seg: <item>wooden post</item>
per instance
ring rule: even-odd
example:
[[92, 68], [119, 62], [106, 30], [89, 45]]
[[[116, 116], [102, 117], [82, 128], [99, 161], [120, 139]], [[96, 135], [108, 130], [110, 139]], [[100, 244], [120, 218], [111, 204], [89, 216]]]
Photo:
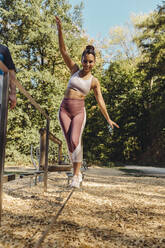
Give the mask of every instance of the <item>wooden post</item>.
[[46, 132], [46, 146], [45, 159], [44, 174], [44, 192], [47, 192], [47, 181], [48, 167], [48, 156], [49, 142], [49, 131], [50, 123], [49, 119], [47, 119]]
[[46, 148], [46, 129], [42, 128], [39, 130], [40, 136], [40, 151], [39, 166], [39, 170], [43, 170], [45, 165]]
[[61, 164], [62, 164], [62, 145], [63, 144], [59, 145], [58, 156], [58, 163]]
[[49, 133], [49, 139], [52, 141], [56, 144], [58, 144], [58, 163], [61, 164], [62, 164], [62, 141], [56, 137], [50, 132]]
[[2, 98], [0, 120], [0, 227], [1, 225], [2, 207], [2, 201], [3, 183], [3, 175], [4, 167], [5, 155], [6, 137], [7, 122], [8, 108], [8, 98], [9, 80], [9, 74], [4, 74], [3, 81], [2, 94]]

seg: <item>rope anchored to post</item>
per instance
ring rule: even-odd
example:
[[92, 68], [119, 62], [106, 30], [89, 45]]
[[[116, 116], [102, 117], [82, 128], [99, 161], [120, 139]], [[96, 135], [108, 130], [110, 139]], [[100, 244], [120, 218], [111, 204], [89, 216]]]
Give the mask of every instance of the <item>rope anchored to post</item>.
[[38, 241], [35, 246], [35, 248], [41, 248], [41, 244], [44, 240], [47, 235], [53, 226], [56, 222], [59, 216], [63, 210], [67, 202], [68, 202], [72, 195], [74, 191], [74, 188], [69, 194], [67, 198], [62, 206], [57, 213], [52, 219], [51, 223], [50, 224], [47, 228], [43, 233], [39, 240]]

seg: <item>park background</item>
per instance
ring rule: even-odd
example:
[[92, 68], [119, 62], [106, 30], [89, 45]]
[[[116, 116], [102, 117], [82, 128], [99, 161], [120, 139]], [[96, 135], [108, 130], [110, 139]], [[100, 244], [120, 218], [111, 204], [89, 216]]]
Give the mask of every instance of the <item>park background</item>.
[[[57, 117], [59, 108], [70, 74], [63, 61], [59, 51], [55, 15], [59, 16], [62, 20], [64, 36], [68, 52], [75, 62], [80, 65], [81, 57], [84, 47], [88, 44], [94, 44], [97, 52], [97, 62], [93, 73], [100, 81], [104, 98], [111, 118], [120, 125], [120, 129], [115, 129], [112, 136], [108, 131], [107, 124], [98, 107], [92, 91], [86, 98], [87, 122], [83, 137], [84, 149], [84, 158], [90, 163], [108, 166], [119, 165], [123, 163], [150, 164], [164, 166], [165, 140], [165, 104], [164, 100], [165, 94], [165, 65], [164, 61], [165, 49], [165, 2], [161, 1], [152, 12], [131, 16], [127, 23], [121, 26], [115, 26], [110, 29], [108, 35], [102, 39], [91, 37], [85, 30], [83, 24], [83, 3], [73, 6], [68, 0], [57, 0], [13, 1], [3, 0], [0, 4], [0, 24], [1, 34], [0, 41], [9, 47], [17, 69], [17, 77], [19, 81], [31, 95], [43, 108], [48, 110], [51, 120], [50, 131], [65, 143]], [[21, 93], [17, 90], [17, 107], [8, 113], [8, 126], [6, 156], [6, 162], [17, 164], [27, 164], [31, 162], [30, 153], [31, 144], [35, 150], [39, 145], [39, 129], [45, 126], [45, 120]], [[57, 157], [57, 147], [50, 145], [50, 157]], [[65, 145], [63, 153], [68, 153]]]

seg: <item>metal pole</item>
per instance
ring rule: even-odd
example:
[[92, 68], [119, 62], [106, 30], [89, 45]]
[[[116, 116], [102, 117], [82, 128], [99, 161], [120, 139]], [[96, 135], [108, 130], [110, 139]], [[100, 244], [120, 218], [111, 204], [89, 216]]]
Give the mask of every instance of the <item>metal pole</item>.
[[49, 141], [49, 129], [50, 123], [49, 119], [47, 119], [46, 132], [46, 150], [45, 159], [44, 174], [44, 192], [47, 192], [47, 181], [48, 167], [48, 155]]
[[2, 207], [2, 200], [3, 182], [3, 174], [4, 168], [5, 154], [6, 136], [7, 123], [8, 107], [8, 98], [9, 80], [9, 74], [5, 74], [3, 78], [2, 96], [1, 110], [0, 119], [0, 227], [1, 225]]

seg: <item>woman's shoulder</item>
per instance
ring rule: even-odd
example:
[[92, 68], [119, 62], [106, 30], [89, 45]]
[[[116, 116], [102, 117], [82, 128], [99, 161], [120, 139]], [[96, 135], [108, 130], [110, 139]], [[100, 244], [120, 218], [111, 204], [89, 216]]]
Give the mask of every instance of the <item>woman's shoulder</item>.
[[97, 87], [99, 85], [100, 85], [98, 78], [97, 78], [93, 76], [92, 79], [92, 87], [91, 88], [93, 89]]
[[97, 79], [96, 77], [92, 75], [92, 83], [96, 84], [100, 84], [99, 83], [98, 77]]

